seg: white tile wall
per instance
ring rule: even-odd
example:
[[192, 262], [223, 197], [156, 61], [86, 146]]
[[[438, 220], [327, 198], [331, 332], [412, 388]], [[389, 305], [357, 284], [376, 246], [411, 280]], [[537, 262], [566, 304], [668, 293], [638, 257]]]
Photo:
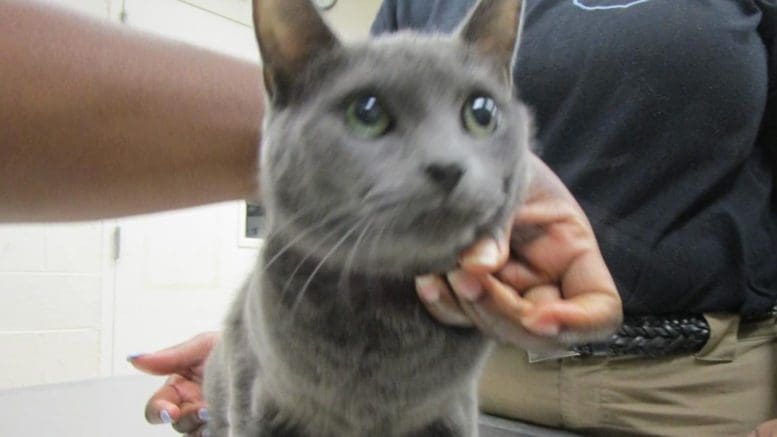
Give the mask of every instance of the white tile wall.
[[78, 380], [96, 377], [99, 372], [99, 334], [97, 330], [91, 329], [77, 330], [45, 331], [14, 333], [0, 333], [0, 389], [30, 385]]
[[8, 333], [43, 330], [82, 329], [86, 328], [98, 330], [101, 325], [101, 283], [99, 275], [79, 276], [69, 276], [53, 274], [1, 274], [0, 282], [0, 333]]
[[67, 273], [97, 273], [100, 269], [102, 255], [102, 243], [103, 239], [101, 223], [88, 223], [84, 224], [53, 225], [45, 227], [44, 233], [45, 245], [44, 265], [45, 271]]
[[0, 226], [0, 388], [7, 388], [91, 378], [100, 376], [101, 344], [100, 334], [104, 331], [103, 312], [103, 235], [101, 222], [63, 225]]
[[24, 226], [9, 226], [0, 226], [0, 272], [36, 272], [43, 271], [45, 263], [45, 227], [40, 225]]

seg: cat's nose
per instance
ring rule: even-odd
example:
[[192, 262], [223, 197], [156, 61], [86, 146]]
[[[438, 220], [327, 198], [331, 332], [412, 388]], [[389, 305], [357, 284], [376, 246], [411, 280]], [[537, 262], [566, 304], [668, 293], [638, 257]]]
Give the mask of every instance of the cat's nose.
[[465, 172], [464, 168], [457, 164], [449, 164], [435, 163], [429, 165], [425, 168], [425, 172], [428, 178], [436, 185], [443, 189], [447, 193], [451, 193], [458, 184]]

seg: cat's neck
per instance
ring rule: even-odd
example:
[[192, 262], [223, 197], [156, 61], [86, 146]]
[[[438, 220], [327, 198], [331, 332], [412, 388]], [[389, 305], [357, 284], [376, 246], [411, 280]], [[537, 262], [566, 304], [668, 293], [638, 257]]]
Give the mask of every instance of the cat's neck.
[[414, 290], [413, 276], [409, 274], [405, 276], [387, 275], [376, 272], [355, 271], [315, 257], [309, 250], [293, 245], [289, 246], [285, 238], [278, 236], [267, 237], [263, 248], [262, 265], [266, 279], [272, 283], [275, 290], [290, 299], [297, 301], [301, 299], [323, 305], [335, 302], [363, 307], [376, 305], [389, 306], [415, 306], [419, 303]]

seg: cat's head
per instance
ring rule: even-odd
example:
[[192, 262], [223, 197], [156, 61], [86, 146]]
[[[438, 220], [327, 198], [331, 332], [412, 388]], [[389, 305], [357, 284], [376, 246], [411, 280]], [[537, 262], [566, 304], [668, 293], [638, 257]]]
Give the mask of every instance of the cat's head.
[[254, 20], [263, 60], [268, 109], [263, 129], [261, 183], [272, 234], [279, 235], [313, 258], [356, 271], [404, 275], [447, 270], [455, 265], [458, 253], [483, 235], [503, 229], [517, 205], [526, 186], [530, 121], [526, 110], [513, 96], [510, 71], [520, 18], [521, 0], [482, 0], [454, 35], [419, 35], [405, 32], [377, 38], [360, 44], [345, 45], [337, 39], [308, 0], [254, 0]]

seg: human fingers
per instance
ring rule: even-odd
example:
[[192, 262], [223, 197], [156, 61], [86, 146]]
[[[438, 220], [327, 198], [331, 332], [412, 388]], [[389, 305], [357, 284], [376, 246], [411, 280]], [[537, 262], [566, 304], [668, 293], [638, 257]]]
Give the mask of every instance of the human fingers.
[[468, 272], [459, 270], [449, 273], [448, 280], [465, 313], [471, 320], [474, 313], [462, 304], [467, 303], [479, 309], [480, 325], [486, 324], [493, 319], [502, 322], [507, 322], [527, 328], [535, 334], [545, 336], [554, 336], [561, 330], [560, 322], [545, 319], [532, 319], [530, 324], [524, 323], [524, 319], [530, 316], [535, 303], [561, 298], [557, 287], [550, 285], [541, 285], [534, 287], [524, 296], [512, 287], [491, 275], [474, 275]]
[[[533, 303], [523, 297], [514, 289], [491, 275], [476, 276], [464, 271], [454, 271], [448, 275], [449, 282], [457, 296], [465, 313], [480, 327], [490, 331], [496, 331], [495, 326], [506, 322], [518, 326], [523, 326], [522, 319], [533, 309]], [[553, 335], [559, 331], [547, 327], [544, 331], [536, 333], [542, 335]], [[542, 299], [549, 298], [546, 293], [535, 292], [532, 296], [533, 299]], [[500, 327], [499, 331], [504, 331], [504, 327]]]
[[[598, 252], [598, 246], [592, 229], [584, 217], [571, 205], [561, 202], [550, 201], [541, 203], [529, 205], [519, 211], [516, 216], [516, 228], [530, 227], [534, 229], [532, 238], [528, 239], [521, 237], [512, 241], [513, 249], [531, 272], [548, 281], [556, 281], [564, 274], [575, 259], [585, 253]], [[522, 234], [520, 229], [515, 229], [514, 235]]]
[[166, 375], [176, 373], [183, 373], [192, 371], [201, 375], [202, 366], [220, 336], [214, 331], [198, 335], [183, 343], [157, 352], [132, 356], [127, 358], [133, 366], [144, 372], [156, 375]]
[[416, 290], [420, 299], [432, 316], [444, 324], [456, 326], [471, 326], [472, 322], [463, 311], [454, 297], [445, 280], [439, 276], [433, 275], [426, 275], [416, 278]]
[[[597, 247], [592, 248], [573, 257], [568, 263], [554, 288], [558, 294], [559, 299], [549, 297], [543, 300], [543, 305], [537, 305], [533, 313], [523, 318], [524, 325], [531, 330], [543, 326], [557, 324], [566, 334], [569, 340], [577, 342], [583, 340], [591, 341], [605, 338], [617, 329], [622, 320], [622, 303], [613, 280]], [[539, 285], [531, 289], [526, 293], [539, 293], [541, 289], [545, 296], [551, 296], [552, 292], [548, 285]], [[536, 298], [531, 299], [537, 303]]]
[[461, 302], [462, 309], [482, 332], [501, 342], [510, 344], [534, 352], [559, 352], [565, 349], [554, 337], [535, 334], [516, 322], [499, 310], [500, 306], [493, 303], [490, 297], [487, 293], [479, 300], [475, 302]]
[[491, 312], [522, 326], [530, 332], [543, 336], [556, 336], [564, 332], [564, 342], [591, 341], [605, 338], [615, 330], [620, 323], [622, 314], [620, 300], [616, 292], [596, 292], [578, 293], [571, 298], [564, 297], [558, 286], [551, 284], [543, 284], [535, 286], [521, 293], [492, 276], [486, 276], [479, 278], [489, 299], [484, 299], [484, 304]]
[[154, 393], [146, 404], [145, 412], [145, 416], [148, 422], [154, 424], [164, 423], [169, 424], [175, 423], [181, 420], [183, 416], [189, 413], [191, 408], [200, 408], [204, 407], [201, 387], [199, 383], [187, 379], [180, 375], [171, 375], [165, 382], [163, 386]]
[[562, 328], [562, 322], [551, 317], [537, 317], [536, 308], [540, 305], [561, 299], [559, 289], [552, 285], [539, 285], [529, 290], [523, 295], [509, 285], [490, 275], [479, 277], [487, 298], [483, 298], [482, 307], [489, 313], [525, 329], [533, 334], [545, 337], [552, 337], [558, 335]]
[[202, 402], [195, 403], [190, 403], [184, 406], [181, 410], [181, 415], [179, 419], [173, 423], [173, 428], [180, 433], [193, 435], [198, 433], [203, 429], [209, 418], [208, 415], [207, 410]]
[[545, 285], [539, 285], [522, 292], [522, 297], [527, 301], [533, 304], [531, 308], [535, 308], [539, 305], [546, 304], [544, 303], [558, 301], [562, 299], [561, 292], [557, 286], [547, 284]]
[[171, 424], [181, 416], [180, 406], [184, 401], [173, 385], [166, 382], [162, 387], [155, 392], [146, 404], [145, 413], [146, 420], [151, 424]]
[[513, 224], [508, 223], [505, 229], [499, 231], [493, 236], [484, 237], [462, 253], [459, 260], [461, 268], [475, 274], [481, 274], [493, 272], [500, 268], [508, 259], [510, 247], [508, 239], [509, 229]]
[[[516, 283], [528, 283], [535, 282], [558, 283], [565, 299], [587, 294], [596, 294], [603, 295], [592, 300], [603, 303], [610, 302], [620, 304], [620, 299], [613, 279], [604, 261], [592, 230], [582, 215], [567, 207], [554, 208], [547, 205], [522, 211], [518, 219], [536, 223], [544, 223], [545, 233], [519, 248], [524, 270], [517, 273], [510, 271], [502, 277]], [[611, 305], [604, 305], [596, 314], [603, 322], [608, 316], [620, 320], [620, 309], [613, 312]]]
[[543, 273], [533, 269], [523, 261], [515, 259], [510, 259], [502, 268], [494, 274], [500, 281], [504, 282], [517, 290], [528, 290], [539, 285], [553, 282]]
[[556, 322], [560, 327], [560, 332], [565, 343], [579, 343], [604, 340], [616, 330], [621, 321], [621, 311], [620, 302], [613, 299], [606, 295], [598, 294], [588, 294], [569, 299], [563, 299], [538, 305], [532, 314], [524, 318], [523, 323], [527, 326], [543, 325]]

